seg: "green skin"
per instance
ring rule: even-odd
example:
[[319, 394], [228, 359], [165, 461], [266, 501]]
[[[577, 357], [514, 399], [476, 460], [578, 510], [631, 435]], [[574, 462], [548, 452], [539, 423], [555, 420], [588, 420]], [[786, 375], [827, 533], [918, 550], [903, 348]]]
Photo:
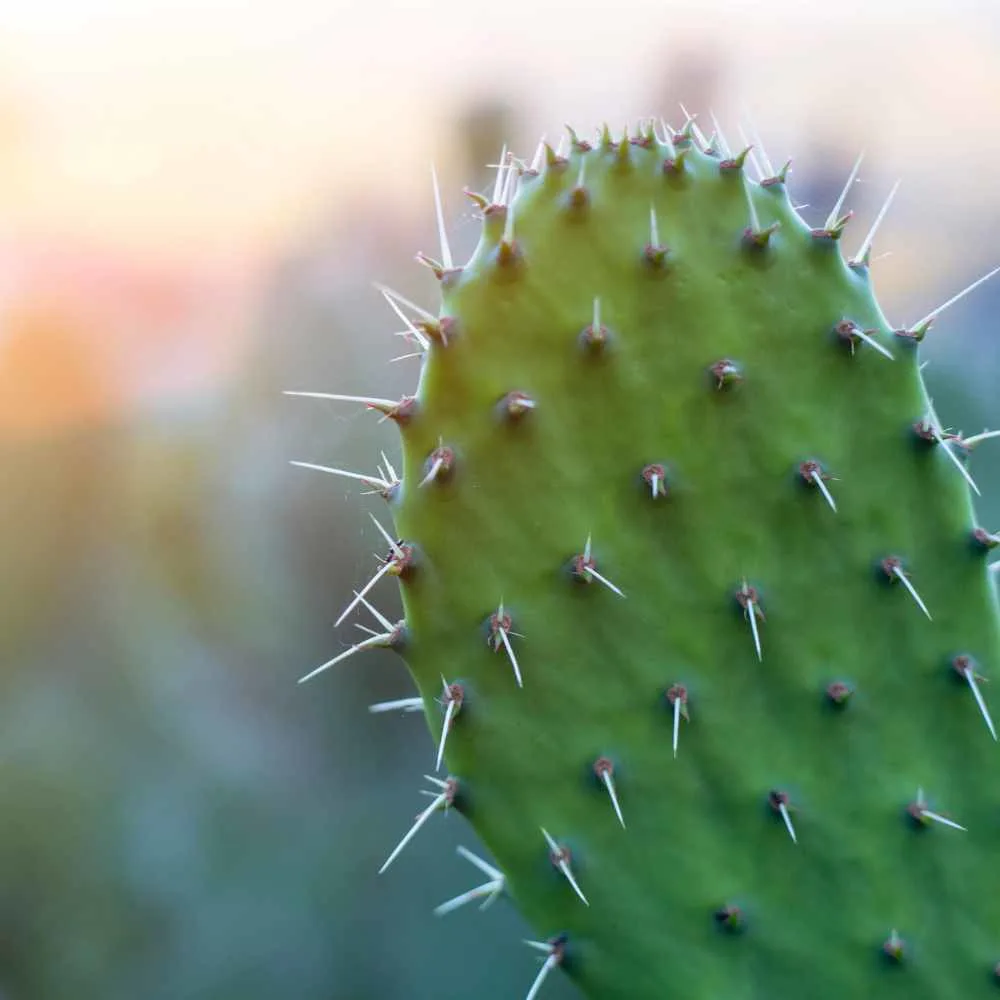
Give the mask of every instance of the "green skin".
[[[407, 629], [399, 648], [421, 690], [436, 743], [442, 726], [441, 678], [462, 684], [464, 701], [447, 735], [445, 762], [459, 783], [456, 801], [507, 877], [507, 892], [543, 939], [567, 934], [561, 967], [589, 997], [637, 1000], [843, 1000], [847, 998], [954, 1000], [999, 995], [993, 967], [1000, 958], [1000, 750], [952, 656], [968, 653], [987, 677], [1000, 663], [997, 607], [984, 553], [969, 542], [974, 520], [969, 487], [940, 444], [921, 440], [912, 427], [929, 412], [914, 341], [894, 333], [877, 307], [866, 266], [846, 263], [837, 240], [812, 234], [791, 206], [783, 182], [762, 188], [688, 140], [674, 148], [657, 139], [645, 144], [600, 142], [522, 176], [514, 205], [514, 248], [500, 246], [508, 209], [489, 209], [478, 249], [465, 267], [442, 278], [442, 314], [456, 321], [447, 345], [433, 343], [423, 368], [414, 415], [401, 424], [405, 482], [390, 502], [399, 537], [416, 546], [416, 563], [401, 581]], [[520, 688], [504, 648], [490, 648], [489, 617], [504, 600], [524, 685]], [[574, 579], [569, 567], [591, 534], [597, 569], [625, 593]], [[760, 592], [762, 661], [736, 593], [744, 580]], [[586, 905], [551, 862], [541, 827], [567, 847]], [[905, 809], [923, 787], [929, 806], [968, 829], [910, 822]], [[862, 342], [852, 351], [833, 329], [845, 317], [873, 333], [894, 361]], [[590, 353], [579, 343], [599, 295], [607, 349]], [[898, 556], [934, 620], [879, 565], [886, 556]], [[676, 683], [690, 695], [675, 760], [669, 688]], [[451, 471], [417, 488], [440, 441], [455, 450]], [[497, 404], [510, 391], [526, 392], [538, 405], [518, 419], [505, 419]], [[798, 472], [808, 458], [821, 462], [837, 511]], [[669, 254], [659, 265], [645, 258], [651, 204]], [[625, 829], [592, 765], [610, 757]], [[761, 226], [781, 225], [760, 247], [746, 242], [750, 196]], [[736, 359], [743, 378], [719, 388], [708, 368], [721, 359]], [[772, 789], [788, 793], [797, 844], [768, 797]], [[655, 497], [642, 469], [663, 462], [669, 494]], [[825, 692], [839, 680], [854, 692], [839, 710]], [[741, 908], [740, 934], [716, 917], [727, 904]], [[894, 962], [883, 947], [895, 928], [904, 943]], [[572, 196], [584, 160], [586, 199]], [[525, 949], [526, 988], [539, 966]], [[685, 149], [679, 173], [662, 165]]]

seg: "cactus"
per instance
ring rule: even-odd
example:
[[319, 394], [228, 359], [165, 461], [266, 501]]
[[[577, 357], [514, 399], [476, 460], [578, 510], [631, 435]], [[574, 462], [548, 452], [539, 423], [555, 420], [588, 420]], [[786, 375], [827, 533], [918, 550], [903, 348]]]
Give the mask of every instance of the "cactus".
[[[413, 836], [428, 837], [446, 809], [463, 814], [494, 857], [465, 856], [485, 873], [483, 884], [438, 909], [507, 895], [538, 933], [525, 955], [525, 993], [534, 998], [558, 968], [590, 998], [706, 1000], [996, 997], [1000, 983], [1000, 751], [986, 681], [1000, 669], [1000, 633], [990, 558], [999, 536], [975, 523], [970, 452], [991, 435], [965, 438], [942, 427], [923, 384], [918, 347], [936, 318], [983, 278], [916, 323], [896, 329], [884, 318], [872, 289], [869, 255], [880, 215], [852, 259], [841, 250], [851, 178], [822, 228], [809, 228], [788, 197], [787, 166], [776, 172], [760, 149], [731, 150], [719, 128], [709, 140], [690, 117], [681, 131], [644, 122], [636, 131], [540, 145], [532, 164], [502, 156], [492, 197], [471, 195], [483, 214], [482, 238], [467, 264], [452, 261], [435, 178], [442, 259], [424, 258], [440, 285], [441, 309], [430, 312], [383, 288], [423, 362], [415, 395], [399, 400], [346, 396], [396, 423], [402, 440], [402, 480], [386, 459], [378, 474], [351, 473], [388, 502], [375, 521], [386, 556], [346, 608], [368, 635], [302, 680], [373, 647], [397, 651], [420, 691], [397, 707], [425, 710], [432, 738], [426, 807], [382, 869], [393, 865]], [[406, 617], [396, 623], [377, 609], [376, 584], [396, 576]]]

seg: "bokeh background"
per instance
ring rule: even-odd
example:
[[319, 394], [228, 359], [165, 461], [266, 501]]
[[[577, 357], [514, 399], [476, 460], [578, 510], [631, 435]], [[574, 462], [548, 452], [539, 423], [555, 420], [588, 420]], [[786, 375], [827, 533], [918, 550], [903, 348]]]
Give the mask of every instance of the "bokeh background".
[[[474, 884], [477, 874], [453, 850], [478, 843], [457, 814], [427, 827], [385, 877], [374, 872], [415, 814], [430, 739], [420, 715], [369, 715], [369, 703], [412, 693], [399, 661], [376, 651], [300, 687], [296, 678], [345, 647], [331, 623], [372, 564], [374, 503], [342, 480], [289, 466], [296, 459], [374, 471], [379, 449], [398, 455], [391, 428], [348, 405], [283, 397], [284, 388], [396, 396], [414, 386], [416, 362], [388, 360], [404, 351], [374, 279], [434, 307], [433, 279], [412, 260], [417, 249], [436, 250], [429, 163], [436, 162], [457, 253], [473, 248], [478, 228], [460, 188], [485, 188], [503, 141], [529, 156], [540, 135], [659, 114], [680, 125], [679, 102], [730, 127], [753, 120], [773, 161], [794, 157], [791, 191], [810, 221], [823, 220], [861, 149], [867, 155], [847, 203], [858, 215], [844, 242], [854, 250], [895, 180], [904, 181], [875, 245], [877, 288], [892, 322], [910, 323], [1000, 261], [1000, 6], [989, 0], [695, 2], [620, 0], [606, 8], [517, 0], [486, 6], [442, 0], [420, 10], [394, 0], [12, 0], [0, 9], [0, 990], [2, 1000], [320, 1000], [505, 998], [523, 996], [538, 964], [520, 941], [529, 931], [506, 903], [434, 919], [434, 905]], [[971, 432], [1000, 424], [1000, 276], [945, 314], [926, 343], [927, 373], [944, 424]], [[986, 444], [974, 457], [984, 525], [1000, 528], [1000, 445]], [[551, 980], [547, 1000], [570, 1000], [572, 988]], [[377, 597], [390, 615], [398, 601], [387, 583]]]

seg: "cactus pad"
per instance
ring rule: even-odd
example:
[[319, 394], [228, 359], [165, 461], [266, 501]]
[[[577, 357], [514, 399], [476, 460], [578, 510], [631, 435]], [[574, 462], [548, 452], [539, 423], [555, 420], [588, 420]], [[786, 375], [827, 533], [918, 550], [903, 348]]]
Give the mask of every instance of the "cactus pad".
[[[974, 522], [968, 442], [943, 432], [924, 389], [917, 353], [930, 321], [895, 331], [879, 311], [866, 253], [849, 262], [840, 248], [845, 216], [810, 230], [790, 203], [783, 172], [755, 182], [746, 159], [689, 126], [682, 132], [643, 130], [541, 150], [533, 167], [508, 160], [483, 208], [483, 235], [469, 262], [428, 261], [440, 281], [441, 311], [426, 315], [396, 301], [425, 357], [414, 398], [380, 406], [400, 427], [403, 480], [382, 479], [385, 560], [375, 571], [399, 579], [405, 616], [361, 644], [396, 648], [416, 680], [441, 762], [418, 836], [429, 837], [444, 807], [463, 813], [493, 855], [494, 880], [538, 932], [537, 964], [524, 948], [526, 992], [539, 969], [565, 971], [587, 996], [609, 1000], [950, 999], [1000, 996], [1000, 760], [986, 680], [1000, 671], [1000, 631], [987, 554], [995, 537]], [[367, 620], [371, 590], [351, 610]]]

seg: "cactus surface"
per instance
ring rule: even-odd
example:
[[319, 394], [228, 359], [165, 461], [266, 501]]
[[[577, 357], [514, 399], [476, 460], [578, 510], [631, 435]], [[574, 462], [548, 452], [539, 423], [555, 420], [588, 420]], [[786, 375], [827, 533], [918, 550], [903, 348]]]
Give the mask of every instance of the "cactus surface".
[[469, 898], [510, 897], [539, 934], [534, 956], [524, 948], [526, 994], [543, 994], [546, 976], [562, 969], [588, 997], [629, 1000], [953, 999], [1000, 996], [1000, 759], [986, 679], [1000, 667], [1000, 629], [989, 561], [998, 538], [975, 524], [969, 456], [979, 441], [945, 433], [922, 384], [918, 347], [936, 314], [904, 330], [886, 322], [870, 284], [870, 233], [855, 260], [842, 253], [840, 205], [821, 229], [810, 229], [790, 202], [784, 171], [751, 179], [751, 156], [704, 137], [690, 119], [681, 131], [644, 125], [633, 133], [540, 147], [533, 164], [503, 161], [492, 198], [478, 197], [484, 230], [470, 261], [455, 266], [442, 231], [442, 261], [425, 260], [440, 281], [441, 309], [432, 315], [387, 292], [425, 359], [413, 398], [367, 401], [399, 425], [403, 455], [401, 482], [389, 468], [367, 479], [389, 504], [379, 515], [386, 555], [375, 576], [399, 578], [405, 618], [397, 624], [377, 612], [376, 585], [347, 609], [373, 633], [334, 661], [383, 645], [405, 658], [431, 727], [429, 800], [412, 835], [429, 837], [445, 808], [462, 812], [492, 854], [485, 885]]

